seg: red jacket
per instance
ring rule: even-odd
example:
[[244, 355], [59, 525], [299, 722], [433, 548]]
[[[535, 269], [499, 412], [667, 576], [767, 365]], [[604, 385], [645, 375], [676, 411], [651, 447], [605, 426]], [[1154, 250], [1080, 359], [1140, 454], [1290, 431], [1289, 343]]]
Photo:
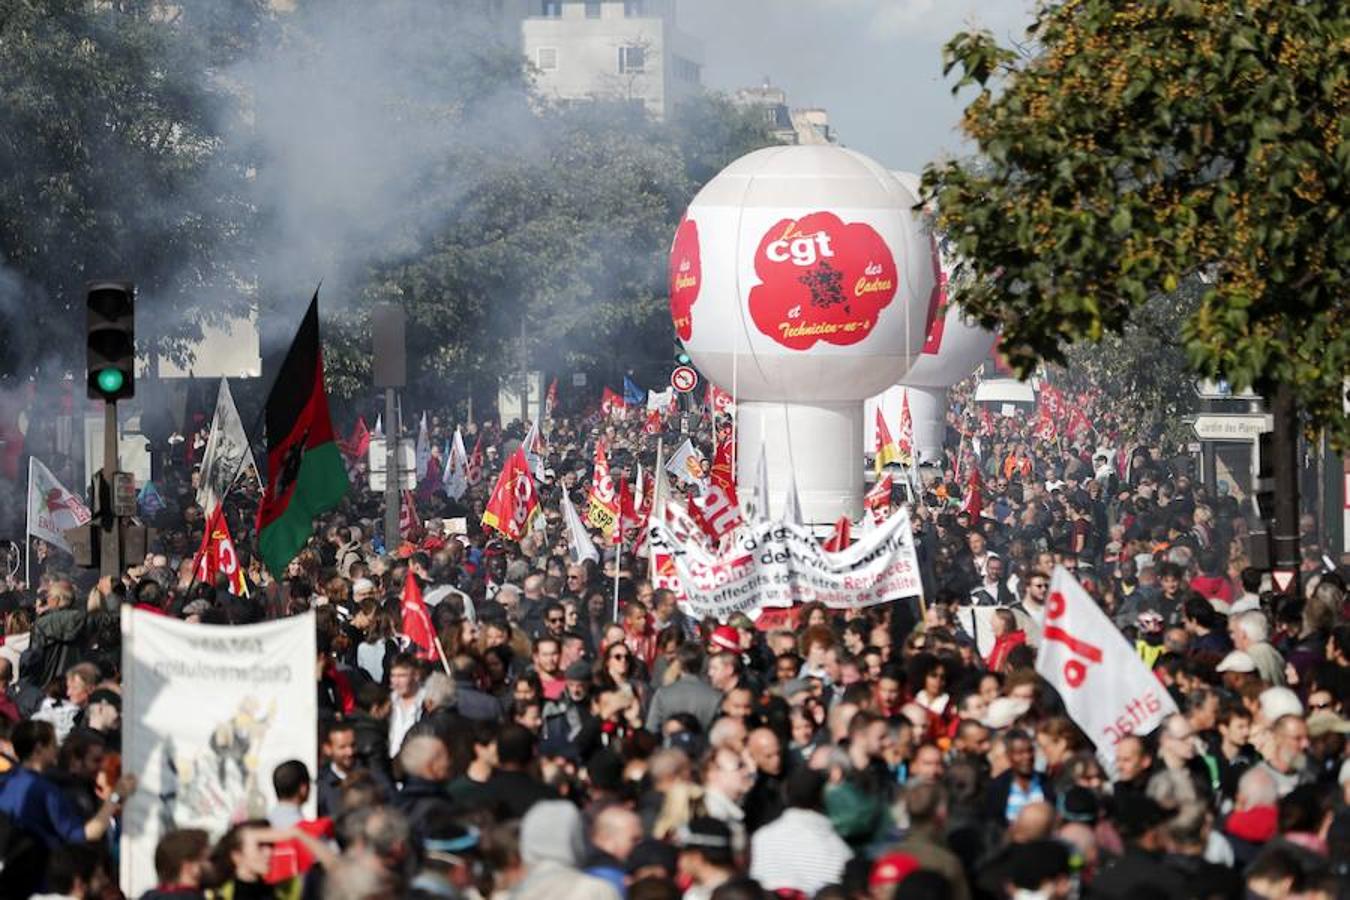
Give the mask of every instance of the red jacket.
[[1016, 647], [1026, 644], [1026, 633], [1020, 629], [998, 637], [994, 646], [986, 660], [987, 668], [991, 671], [998, 671], [1006, 661], [1009, 653]]

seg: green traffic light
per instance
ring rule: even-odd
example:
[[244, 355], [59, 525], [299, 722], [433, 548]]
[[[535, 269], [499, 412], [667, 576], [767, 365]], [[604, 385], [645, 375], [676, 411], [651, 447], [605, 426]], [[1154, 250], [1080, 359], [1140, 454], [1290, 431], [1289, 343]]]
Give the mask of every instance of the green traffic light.
[[115, 394], [124, 386], [125, 376], [118, 368], [106, 368], [99, 371], [96, 377], [97, 387], [105, 394]]
[[677, 360], [679, 364], [684, 365], [688, 365], [691, 361], [691, 357], [686, 353], [681, 352], [677, 356]]

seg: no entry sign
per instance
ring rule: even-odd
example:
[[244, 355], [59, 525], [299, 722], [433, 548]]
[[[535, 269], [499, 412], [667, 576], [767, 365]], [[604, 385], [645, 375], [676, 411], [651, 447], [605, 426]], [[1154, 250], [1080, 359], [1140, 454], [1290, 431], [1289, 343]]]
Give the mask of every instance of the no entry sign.
[[681, 393], [687, 393], [693, 390], [698, 382], [698, 376], [695, 370], [688, 366], [678, 366], [671, 371], [670, 384], [677, 391]]

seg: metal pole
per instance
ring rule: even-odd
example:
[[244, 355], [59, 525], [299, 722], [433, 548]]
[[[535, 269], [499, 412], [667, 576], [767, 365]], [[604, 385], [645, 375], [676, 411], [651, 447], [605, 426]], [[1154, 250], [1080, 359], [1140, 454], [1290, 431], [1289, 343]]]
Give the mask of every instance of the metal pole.
[[1295, 596], [1299, 596], [1298, 573], [1300, 561], [1298, 528], [1299, 508], [1298, 463], [1298, 429], [1297, 410], [1292, 389], [1284, 382], [1276, 387], [1273, 400], [1273, 454], [1272, 464], [1274, 479], [1274, 519], [1271, 526], [1273, 569], [1293, 572], [1293, 582], [1288, 590]]
[[530, 422], [528, 397], [530, 385], [530, 376], [528, 370], [526, 343], [526, 322], [523, 313], [520, 324], [520, 345], [522, 381], [521, 406], [521, 422], [528, 428]]
[[101, 504], [106, 503], [106, 508], [101, 509], [103, 525], [100, 537], [100, 575], [119, 578], [121, 568], [120, 521], [114, 513], [114, 475], [118, 470], [118, 421], [115, 401], [105, 401], [104, 446], [104, 459], [102, 473], [102, 482], [99, 498]]
[[397, 548], [399, 540], [400, 504], [401, 495], [399, 490], [400, 482], [398, 467], [398, 445], [401, 435], [401, 429], [396, 417], [395, 389], [388, 386], [385, 390], [385, 408], [384, 419], [386, 423], [385, 450], [386, 473], [384, 530], [386, 552], [391, 553]]

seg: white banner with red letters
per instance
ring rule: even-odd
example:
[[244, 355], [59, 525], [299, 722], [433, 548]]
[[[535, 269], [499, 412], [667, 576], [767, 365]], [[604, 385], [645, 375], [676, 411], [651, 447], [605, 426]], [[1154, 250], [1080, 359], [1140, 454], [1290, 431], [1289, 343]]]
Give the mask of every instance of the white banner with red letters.
[[669, 555], [683, 591], [681, 609], [698, 620], [711, 615], [721, 621], [740, 611], [754, 618], [762, 609], [788, 607], [816, 601], [835, 609], [862, 607], [922, 593], [911, 525], [907, 510], [903, 507], [873, 531], [841, 552], [827, 552], [805, 526], [779, 521], [751, 522], [733, 532], [728, 548], [718, 553], [697, 537], [680, 541], [665, 523], [652, 522], [649, 536], [655, 555]]
[[[162, 834], [177, 828], [203, 828], [216, 839], [234, 822], [264, 817], [276, 801], [271, 777], [276, 766], [291, 759], [304, 761], [312, 777], [316, 774], [317, 742], [316, 643], [313, 613], [250, 625], [201, 625], [124, 607], [121, 615], [123, 684], [123, 771], [136, 774], [140, 784], [125, 806], [121, 839], [120, 886], [127, 897], [138, 897], [157, 885], [153, 853]], [[312, 817], [315, 794], [311, 794], [306, 813]]]
[[1096, 746], [1099, 756], [1110, 767], [1114, 766], [1115, 745], [1128, 734], [1144, 735], [1156, 728], [1168, 714], [1178, 711], [1170, 696], [1099, 606], [1063, 566], [1056, 566], [1052, 576], [1049, 597], [1044, 611], [1043, 628], [1035, 671], [1058, 690], [1070, 717]]

